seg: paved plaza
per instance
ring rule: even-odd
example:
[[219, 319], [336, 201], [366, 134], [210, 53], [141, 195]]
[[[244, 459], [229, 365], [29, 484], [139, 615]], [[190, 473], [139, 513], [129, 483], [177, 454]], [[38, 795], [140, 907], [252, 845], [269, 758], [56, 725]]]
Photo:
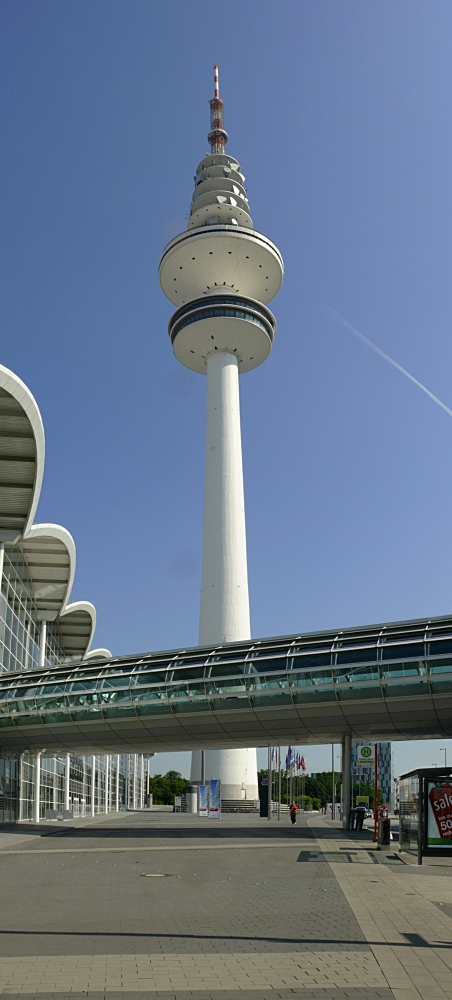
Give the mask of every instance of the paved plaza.
[[218, 822], [185, 815], [146, 812], [122, 814], [75, 822], [72, 826], [11, 827], [0, 837], [1, 897], [0, 920], [0, 993], [4, 998], [73, 1000], [150, 997], [178, 1000], [395, 1000], [452, 998], [452, 868], [436, 864], [419, 867], [374, 849], [370, 833], [347, 834], [321, 816], [301, 817], [294, 829], [287, 822], [228, 814]]

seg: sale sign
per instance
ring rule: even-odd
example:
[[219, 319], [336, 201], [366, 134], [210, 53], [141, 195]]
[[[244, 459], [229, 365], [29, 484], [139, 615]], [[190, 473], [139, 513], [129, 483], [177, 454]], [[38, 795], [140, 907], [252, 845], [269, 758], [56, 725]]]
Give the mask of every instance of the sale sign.
[[452, 848], [452, 784], [449, 782], [436, 782], [428, 781], [428, 823], [427, 840], [429, 846]]

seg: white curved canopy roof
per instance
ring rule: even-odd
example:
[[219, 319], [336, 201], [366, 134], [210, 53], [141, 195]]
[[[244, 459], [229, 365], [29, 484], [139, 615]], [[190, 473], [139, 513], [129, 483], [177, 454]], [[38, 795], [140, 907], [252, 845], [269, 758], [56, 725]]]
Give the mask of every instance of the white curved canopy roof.
[[61, 635], [64, 650], [67, 657], [76, 657], [80, 659], [84, 659], [90, 647], [96, 626], [96, 612], [93, 603], [82, 601], [70, 603], [62, 612], [57, 619]]
[[27, 386], [12, 372], [0, 364], [0, 543], [19, 544], [27, 561], [39, 620], [58, 622], [65, 656], [69, 658], [83, 659], [89, 654], [92, 660], [112, 656], [107, 649], [94, 650], [88, 654], [96, 624], [96, 610], [90, 602], [80, 601], [68, 604], [75, 574], [76, 552], [73, 538], [64, 527], [53, 524], [33, 524], [43, 478], [45, 450], [44, 428], [36, 401]]
[[85, 655], [84, 660], [87, 661], [105, 659], [109, 659], [113, 656], [110, 651], [104, 648], [99, 648], [92, 650]]
[[55, 620], [65, 607], [71, 592], [75, 572], [76, 556], [74, 540], [70, 534], [64, 527], [53, 524], [40, 524], [32, 526], [19, 543], [27, 561], [39, 619], [50, 621]]
[[39, 410], [35, 400], [28, 388], [15, 374], [0, 365], [0, 541], [17, 542], [20, 536], [26, 533], [33, 520], [39, 498], [43, 475], [45, 447], [43, 426]]

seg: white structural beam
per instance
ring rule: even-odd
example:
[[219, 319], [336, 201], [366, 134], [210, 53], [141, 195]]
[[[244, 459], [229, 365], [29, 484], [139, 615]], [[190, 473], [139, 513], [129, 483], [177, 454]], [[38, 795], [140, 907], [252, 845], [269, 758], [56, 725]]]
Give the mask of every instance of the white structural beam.
[[70, 754], [66, 752], [65, 759], [65, 774], [64, 797], [64, 808], [67, 812], [70, 807]]
[[40, 791], [41, 769], [41, 751], [38, 751], [35, 755], [34, 791], [34, 821], [39, 824], [40, 821]]
[[21, 752], [19, 760], [19, 822], [24, 819], [23, 810], [24, 799], [23, 776], [23, 756], [25, 755]]
[[39, 667], [43, 667], [45, 664], [46, 640], [47, 630], [47, 624], [46, 620], [42, 620], [41, 625], [39, 641]]
[[95, 790], [96, 768], [96, 758], [93, 754], [92, 759], [91, 782], [91, 814], [93, 818], [95, 814]]
[[105, 813], [109, 813], [109, 793], [110, 771], [110, 756], [106, 754], [105, 761]]

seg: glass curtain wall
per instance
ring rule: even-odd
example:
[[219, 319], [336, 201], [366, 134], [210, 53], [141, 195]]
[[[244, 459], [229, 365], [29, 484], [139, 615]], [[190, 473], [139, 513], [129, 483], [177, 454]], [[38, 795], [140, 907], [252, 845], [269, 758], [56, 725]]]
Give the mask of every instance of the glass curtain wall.
[[[145, 785], [147, 766], [142, 755], [100, 755], [95, 757], [93, 782], [93, 757], [69, 756], [69, 797], [66, 801], [66, 755], [41, 756], [40, 763], [40, 819], [54, 819], [67, 807], [75, 818], [122, 809], [143, 808], [147, 800]], [[22, 551], [18, 545], [6, 545], [0, 593], [0, 672], [21, 671], [39, 667], [39, 646], [41, 625], [38, 618], [28, 566]], [[0, 823], [17, 820], [33, 820], [35, 816], [35, 791], [36, 757], [30, 754], [23, 754], [19, 761], [0, 759]], [[66, 659], [57, 622], [47, 622], [45, 660], [47, 665], [60, 664]]]
[[[103, 755], [94, 757], [94, 809], [93, 804], [93, 758], [89, 756], [69, 756], [69, 793], [67, 805], [65, 801], [66, 779], [66, 756], [40, 757], [40, 820], [58, 819], [67, 807], [74, 818], [110, 812], [144, 808], [147, 804], [147, 762], [143, 755]], [[19, 815], [21, 820], [33, 820], [35, 816], [35, 789], [36, 759], [34, 755], [22, 754], [20, 762], [20, 781], [15, 783], [20, 786]], [[13, 762], [3, 762], [11, 766]], [[7, 818], [14, 819], [13, 815]]]

